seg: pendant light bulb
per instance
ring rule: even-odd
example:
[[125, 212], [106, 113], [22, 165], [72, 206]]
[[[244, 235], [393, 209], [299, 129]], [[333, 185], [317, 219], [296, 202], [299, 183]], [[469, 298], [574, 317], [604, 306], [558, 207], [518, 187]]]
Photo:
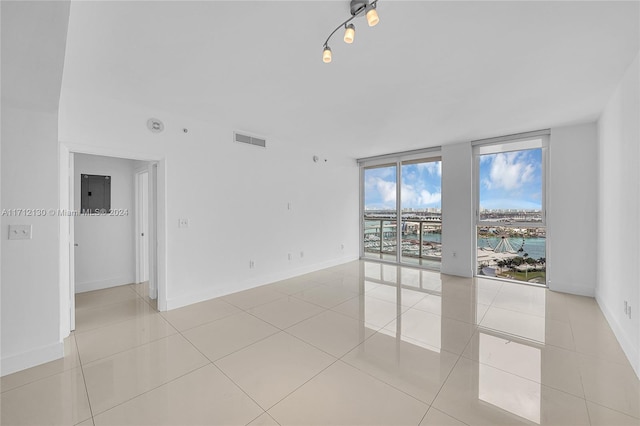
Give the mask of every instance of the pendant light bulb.
[[330, 63], [332, 60], [332, 53], [330, 48], [328, 45], [324, 47], [323, 54], [323, 62], [326, 63]]
[[371, 28], [379, 23], [379, 18], [375, 7], [370, 7], [369, 5], [367, 13], [366, 11], [366, 16], [368, 23], [368, 24]]
[[351, 44], [354, 40], [355, 36], [355, 28], [354, 24], [348, 24], [345, 28], [344, 39], [345, 43]]

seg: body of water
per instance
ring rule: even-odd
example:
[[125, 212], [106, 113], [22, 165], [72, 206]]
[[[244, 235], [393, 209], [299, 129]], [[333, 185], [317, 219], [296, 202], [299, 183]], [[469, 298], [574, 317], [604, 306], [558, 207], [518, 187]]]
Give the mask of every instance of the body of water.
[[[521, 247], [524, 251], [517, 253], [522, 257], [526, 252], [532, 259], [546, 258], [546, 238], [524, 238], [524, 243], [522, 238], [508, 238], [511, 245], [517, 252]], [[478, 248], [495, 248], [502, 238], [490, 237], [492, 238], [479, 238], [478, 243]], [[425, 233], [423, 237], [423, 241], [441, 243], [441, 233]], [[409, 239], [418, 239], [418, 234], [405, 234], [402, 238]]]
[[[526, 252], [532, 259], [546, 258], [546, 239], [544, 238], [519, 238], [509, 238], [509, 241], [512, 247], [517, 251], [522, 247], [523, 251], [518, 253], [522, 257]], [[486, 247], [491, 248], [495, 248], [502, 238], [496, 238], [492, 237], [490, 238], [478, 238], [478, 248], [482, 248]]]
[[[523, 252], [517, 252], [522, 257], [526, 252], [532, 259], [546, 258], [546, 238], [524, 238], [513, 237], [515, 238], [509, 238], [510, 245], [517, 251], [522, 247]], [[478, 248], [495, 248], [502, 238], [496, 237], [490, 237], [486, 238], [482, 237], [478, 239]], [[428, 242], [441, 243], [441, 233], [423, 233], [423, 241]], [[419, 238], [418, 234], [404, 234], [402, 239], [411, 239], [418, 240]], [[368, 233], [374, 234], [374, 232], [370, 230]], [[393, 230], [392, 234], [395, 234], [395, 228]], [[396, 238], [392, 235], [388, 236], [392, 238]]]

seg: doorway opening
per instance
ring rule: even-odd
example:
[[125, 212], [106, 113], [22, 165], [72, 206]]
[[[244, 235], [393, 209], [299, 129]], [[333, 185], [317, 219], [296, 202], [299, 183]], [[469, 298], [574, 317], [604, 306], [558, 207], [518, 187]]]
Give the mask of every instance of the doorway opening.
[[[98, 318], [108, 318], [108, 310], [127, 312], [143, 309], [166, 310], [165, 269], [165, 247], [158, 241], [165, 241], [164, 221], [165, 216], [164, 205], [165, 194], [164, 173], [164, 160], [160, 158], [138, 158], [61, 145], [60, 154], [60, 272], [61, 339], [67, 336], [79, 325], [87, 323], [85, 316], [92, 316], [89, 322], [95, 324]], [[95, 196], [106, 197], [105, 191], [109, 191], [110, 206], [95, 210], [81, 208], [91, 199], [96, 204]], [[110, 185], [100, 185], [98, 191], [91, 185], [81, 185], [84, 176], [99, 176]], [[76, 311], [76, 300], [82, 309]], [[118, 302], [130, 306], [116, 306]]]

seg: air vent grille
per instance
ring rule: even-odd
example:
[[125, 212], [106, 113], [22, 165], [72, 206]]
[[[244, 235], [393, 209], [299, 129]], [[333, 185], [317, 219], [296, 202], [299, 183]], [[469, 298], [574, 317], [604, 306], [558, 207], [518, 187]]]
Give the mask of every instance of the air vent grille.
[[234, 141], [236, 142], [248, 144], [266, 148], [266, 139], [254, 137], [236, 132], [234, 132]]

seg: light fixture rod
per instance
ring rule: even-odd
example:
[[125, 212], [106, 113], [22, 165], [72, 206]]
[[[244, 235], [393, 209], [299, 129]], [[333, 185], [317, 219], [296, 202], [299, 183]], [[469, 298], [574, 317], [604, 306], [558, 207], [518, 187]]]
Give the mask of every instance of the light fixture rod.
[[[336, 32], [354, 19], [365, 11], [366, 7], [361, 7], [348, 19], [335, 28], [330, 34], [323, 45], [323, 48], [328, 46], [328, 43], [331, 38]], [[375, 7], [378, 0], [375, 0], [370, 3], [370, 7]]]
[[354, 15], [345, 21], [333, 30], [326, 40], [323, 46], [324, 47], [326, 47], [327, 46], [329, 41], [331, 38], [338, 30], [342, 28], [351, 21], [357, 17], [357, 15]]

